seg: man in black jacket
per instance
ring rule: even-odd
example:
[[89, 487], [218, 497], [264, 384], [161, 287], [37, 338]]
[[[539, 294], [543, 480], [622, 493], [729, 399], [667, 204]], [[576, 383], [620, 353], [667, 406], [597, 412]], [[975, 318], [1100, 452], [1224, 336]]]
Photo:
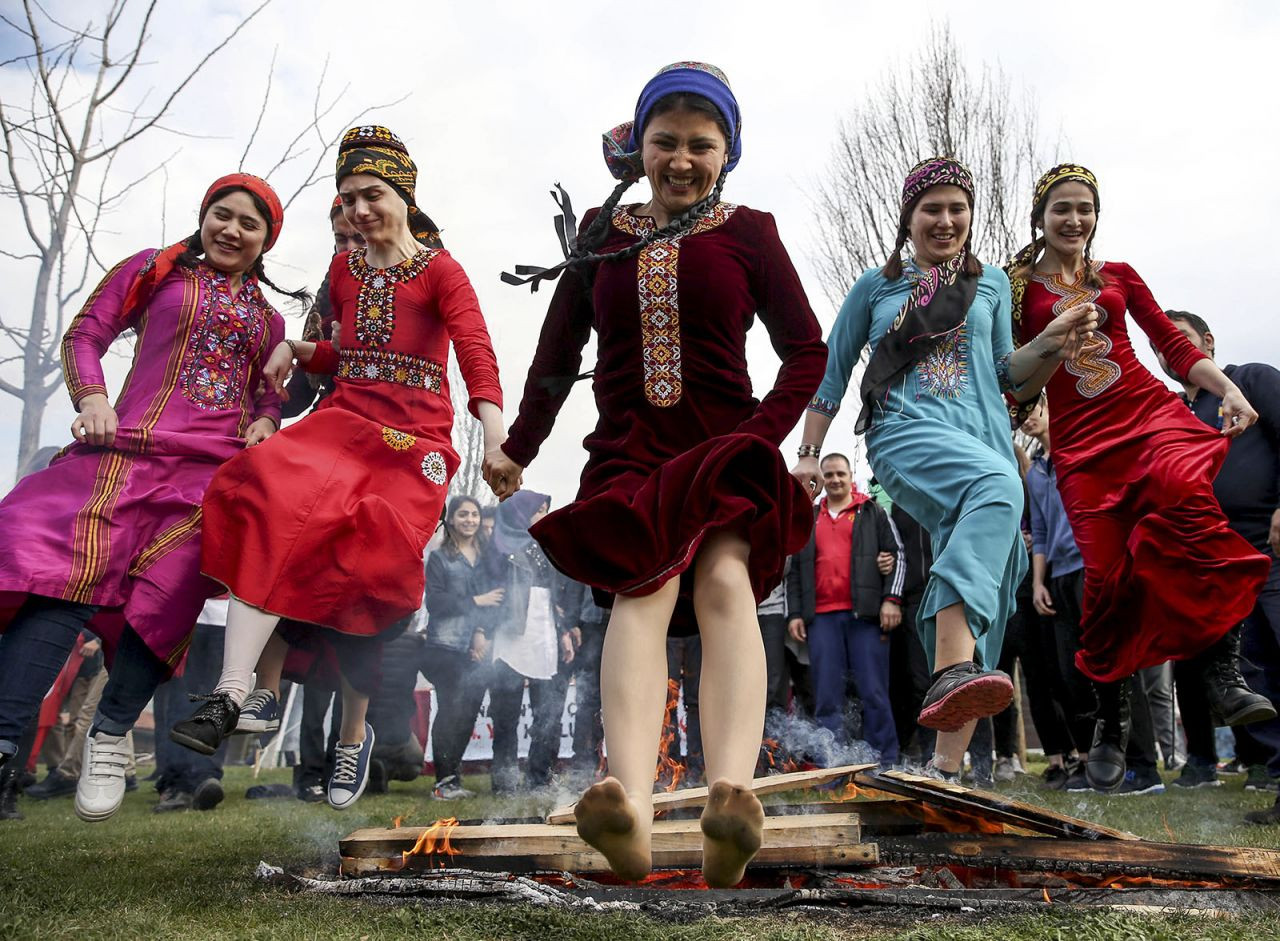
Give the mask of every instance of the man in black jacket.
[[[832, 453], [821, 460], [825, 495], [815, 509], [815, 528], [808, 545], [794, 558], [791, 573], [801, 603], [789, 627], [794, 637], [808, 642], [817, 723], [842, 737], [846, 676], [853, 676], [862, 703], [863, 736], [888, 767], [899, 760], [899, 745], [889, 698], [889, 633], [902, 625], [901, 595], [905, 569], [903, 549], [885, 512], [868, 495], [859, 493], [853, 483], [850, 463], [844, 455]], [[888, 575], [882, 575], [876, 560], [881, 551], [894, 554], [894, 564]]]
[[[1280, 551], [1280, 371], [1266, 364], [1227, 365], [1222, 370], [1239, 387], [1260, 417], [1257, 423], [1233, 441], [1213, 488], [1231, 527], [1272, 560], [1271, 572], [1255, 607], [1242, 629], [1245, 678], [1252, 690], [1274, 702], [1280, 701], [1280, 567], [1274, 562]], [[1275, 790], [1280, 779], [1280, 720], [1275, 718], [1236, 728], [1237, 756], [1249, 767], [1248, 790]], [[1217, 758], [1207, 703], [1194, 698], [1200, 687], [1199, 683], [1179, 682], [1178, 691], [1188, 738], [1189, 762], [1182, 775], [1204, 769], [1184, 786], [1203, 786], [1217, 781], [1211, 767]], [[1216, 339], [1202, 317], [1183, 311], [1167, 311], [1167, 315], [1190, 342], [1212, 358]], [[1222, 430], [1221, 400], [1182, 379], [1185, 399], [1194, 414], [1211, 427]], [[1275, 807], [1245, 815], [1253, 823], [1280, 824], [1280, 797]], [[1177, 664], [1185, 675], [1188, 665]]]

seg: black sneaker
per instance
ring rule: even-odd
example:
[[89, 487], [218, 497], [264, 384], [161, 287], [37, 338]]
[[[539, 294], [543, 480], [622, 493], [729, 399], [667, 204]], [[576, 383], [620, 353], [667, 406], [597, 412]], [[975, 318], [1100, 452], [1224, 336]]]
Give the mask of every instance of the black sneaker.
[[219, 779], [215, 777], [210, 777], [201, 782], [192, 793], [192, 808], [201, 811], [214, 809], [224, 798], [224, 791]]
[[1245, 822], [1261, 825], [1271, 825], [1280, 824], [1280, 797], [1277, 797], [1276, 802], [1270, 807], [1260, 810], [1248, 812], [1244, 816]]
[[1000, 671], [984, 671], [970, 660], [947, 667], [928, 690], [917, 721], [922, 726], [944, 732], [957, 731], [970, 721], [999, 713], [1009, 705], [1013, 696], [1013, 685], [1008, 675]]
[[182, 812], [190, 809], [192, 805], [192, 796], [190, 792], [176, 788], [171, 788], [162, 793], [159, 801], [153, 808], [153, 813], [161, 813]]
[[1061, 766], [1048, 766], [1041, 776], [1041, 788], [1058, 791], [1064, 790], [1071, 775], [1071, 769], [1066, 765]]
[[11, 763], [8, 767], [0, 766], [0, 820], [20, 820], [24, 817], [17, 807], [18, 789], [18, 769]]
[[77, 780], [62, 774], [55, 769], [50, 771], [44, 780], [28, 788], [23, 792], [26, 797], [36, 800], [44, 800], [56, 797], [73, 795], [76, 791], [77, 785]]
[[1069, 773], [1063, 789], [1069, 793], [1081, 793], [1090, 792], [1094, 790], [1089, 780], [1087, 772], [1087, 764], [1082, 761], [1076, 764]]
[[1153, 768], [1129, 768], [1126, 772], [1124, 780], [1116, 791], [1110, 792], [1117, 796], [1129, 796], [1161, 794], [1165, 792], [1165, 786], [1158, 772]]
[[191, 700], [204, 702], [190, 718], [174, 725], [169, 734], [171, 741], [205, 755], [213, 755], [223, 739], [232, 734], [238, 721], [239, 709], [227, 693], [214, 693], [206, 696], [193, 696]]
[[435, 784], [431, 795], [434, 800], [458, 800], [471, 798], [475, 796], [474, 792], [462, 787], [460, 780], [457, 775], [451, 775]]
[[300, 786], [295, 792], [296, 797], [301, 801], [308, 803], [316, 803], [325, 801], [326, 797], [326, 791], [323, 785], [317, 783]]
[[1266, 766], [1257, 764], [1248, 766], [1244, 790], [1258, 792], [1273, 792], [1280, 791], [1280, 781], [1270, 775]]
[[1201, 765], [1189, 761], [1183, 768], [1181, 774], [1171, 782], [1176, 787], [1183, 789], [1213, 788], [1222, 786], [1223, 782], [1218, 776], [1216, 768], [1212, 765]]

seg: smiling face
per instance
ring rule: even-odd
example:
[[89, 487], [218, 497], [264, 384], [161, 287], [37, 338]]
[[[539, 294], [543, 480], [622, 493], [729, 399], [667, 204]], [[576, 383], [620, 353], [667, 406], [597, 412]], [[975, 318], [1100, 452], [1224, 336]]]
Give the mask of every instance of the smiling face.
[[1069, 180], [1053, 187], [1048, 193], [1043, 218], [1036, 221], [1043, 229], [1047, 245], [1057, 254], [1069, 258], [1082, 255], [1096, 227], [1097, 216], [1094, 192], [1082, 182]]
[[643, 165], [653, 196], [650, 207], [659, 226], [663, 225], [709, 195], [728, 159], [726, 138], [716, 121], [707, 114], [682, 108], [652, 116], [644, 130], [642, 146]]
[[408, 206], [398, 193], [387, 183], [380, 178], [369, 174], [352, 174], [343, 178], [338, 187], [346, 219], [368, 243], [392, 244], [406, 237], [411, 237], [407, 224]]
[[465, 540], [474, 537], [480, 527], [481, 515], [479, 506], [473, 502], [466, 501], [456, 508], [449, 520], [450, 526], [459, 537]]
[[947, 261], [956, 256], [964, 246], [970, 231], [972, 211], [968, 195], [962, 188], [948, 183], [929, 188], [923, 193], [911, 214], [908, 224], [908, 231], [917, 263], [932, 267]]
[[821, 467], [825, 491], [829, 499], [839, 502], [849, 495], [851, 487], [851, 470], [848, 464], [844, 459], [837, 457], [830, 457], [822, 462]]
[[210, 204], [201, 223], [200, 236], [207, 264], [227, 274], [240, 275], [250, 270], [262, 252], [268, 233], [267, 221], [256, 207], [251, 196], [245, 190], [234, 190]]

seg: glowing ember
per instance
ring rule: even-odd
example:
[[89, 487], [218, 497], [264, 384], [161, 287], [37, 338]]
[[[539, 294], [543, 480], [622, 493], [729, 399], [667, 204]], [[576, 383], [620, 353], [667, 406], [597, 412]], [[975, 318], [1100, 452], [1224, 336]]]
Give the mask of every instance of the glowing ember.
[[[450, 843], [450, 836], [459, 823], [457, 818], [452, 817], [438, 820], [424, 830], [411, 850], [402, 853], [402, 865], [412, 855], [451, 857], [459, 853]], [[439, 860], [443, 869], [444, 860]]]
[[398, 815], [393, 818], [391, 825], [392, 829], [399, 829], [408, 815]]
[[764, 738], [761, 745], [761, 757], [771, 771], [782, 773], [791, 773], [798, 770], [799, 766], [795, 760], [791, 758], [778, 740], [771, 738]]

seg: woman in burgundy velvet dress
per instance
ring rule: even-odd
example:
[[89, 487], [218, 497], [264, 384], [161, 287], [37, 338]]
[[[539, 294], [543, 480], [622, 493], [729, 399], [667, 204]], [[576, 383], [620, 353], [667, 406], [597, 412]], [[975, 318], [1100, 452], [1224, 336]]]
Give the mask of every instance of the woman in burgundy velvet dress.
[[[593, 386], [600, 420], [584, 444], [589, 454], [576, 501], [546, 516], [531, 531], [555, 566], [613, 603], [602, 663], [602, 698], [611, 777], [589, 789], [577, 806], [578, 830], [624, 878], [639, 879], [650, 870], [651, 793], [667, 690], [666, 633], [700, 631], [703, 647], [701, 711], [710, 799], [702, 818], [705, 880], [715, 887], [736, 884], [759, 845], [763, 814], [749, 789], [763, 728], [766, 665], [754, 607], [780, 579], [785, 556], [804, 545], [812, 522], [810, 495], [791, 477], [777, 449], [822, 379], [826, 356], [819, 328], [770, 214], [720, 201], [721, 189], [741, 154], [740, 114], [726, 79], [715, 66], [686, 62], [666, 67], [644, 87], [632, 122], [606, 135], [606, 159], [620, 183], [602, 209], [587, 214], [548, 312], [516, 420], [502, 449], [507, 459], [488, 462], [487, 477], [501, 498], [518, 488], [522, 469], [535, 459], [580, 368], [581, 350], [593, 328], [598, 336]], [[753, 398], [745, 352], [746, 333], [758, 314], [783, 362], [772, 389], [760, 402]], [[644, 204], [618, 206], [623, 189], [646, 176], [653, 196]]]

